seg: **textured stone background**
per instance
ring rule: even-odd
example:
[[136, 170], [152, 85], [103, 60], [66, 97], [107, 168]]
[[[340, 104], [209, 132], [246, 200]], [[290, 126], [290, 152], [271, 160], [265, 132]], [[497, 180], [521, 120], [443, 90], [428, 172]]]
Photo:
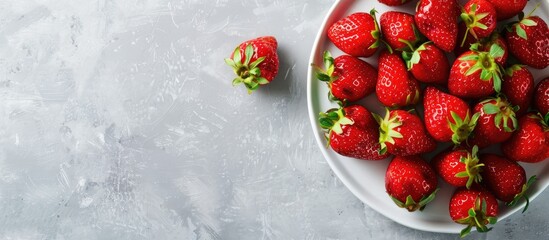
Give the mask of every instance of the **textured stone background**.
[[[306, 72], [313, 39], [333, 0], [278, 1], [250, 0], [233, 1], [163, 0], [90, 0], [86, 1], [32, 0], [0, 0], [0, 239], [456, 239], [456, 235], [421, 232], [398, 225], [362, 203], [349, 192], [332, 173], [315, 143], [306, 110]], [[271, 84], [249, 96], [244, 89], [231, 87], [232, 72], [222, 61], [239, 42], [260, 35], [274, 35], [278, 37], [281, 66], [279, 77]], [[496, 225], [493, 231], [486, 235], [474, 234], [472, 238], [501, 239], [543, 239], [549, 235], [549, 195], [547, 191], [533, 202], [525, 215], [518, 213]]]

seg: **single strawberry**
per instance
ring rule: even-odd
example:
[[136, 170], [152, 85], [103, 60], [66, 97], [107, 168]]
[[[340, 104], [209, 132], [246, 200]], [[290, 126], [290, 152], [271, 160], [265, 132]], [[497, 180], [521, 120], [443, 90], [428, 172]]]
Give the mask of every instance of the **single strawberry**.
[[348, 55], [339, 56], [334, 59], [328, 51], [325, 51], [323, 57], [325, 68], [325, 70], [313, 65], [317, 79], [318, 79], [327, 83], [330, 90], [329, 95], [330, 99], [338, 101], [353, 102], [361, 99], [374, 92], [377, 79], [377, 70], [368, 63], [363, 61], [358, 58]]
[[382, 33], [382, 35], [386, 42], [393, 50], [400, 51], [408, 50], [417, 44], [421, 40], [421, 36], [415, 25], [414, 20], [414, 16], [410, 14], [402, 12], [393, 11], [389, 11], [384, 13], [380, 16], [380, 26]]
[[426, 133], [424, 125], [420, 118], [416, 115], [408, 111], [402, 110], [392, 110], [386, 109], [386, 113], [384, 118], [374, 113], [373, 115], [380, 127], [379, 128], [380, 135], [379, 140], [381, 147], [381, 154], [387, 152], [394, 155], [401, 156], [417, 155], [418, 154], [430, 152], [436, 148], [436, 143], [433, 138]]
[[433, 87], [426, 87], [423, 100], [424, 112], [424, 116], [426, 128], [432, 137], [439, 142], [446, 142], [451, 141], [455, 144], [459, 144], [467, 140], [477, 124], [478, 114], [473, 115], [467, 103], [459, 98], [443, 92]]
[[410, 1], [411, 0], [378, 0], [379, 2], [389, 6], [397, 6], [402, 5]]
[[329, 145], [334, 151], [341, 155], [354, 158], [368, 160], [380, 160], [389, 156], [386, 154], [379, 154], [380, 150], [378, 125], [369, 111], [365, 107], [358, 105], [352, 105], [342, 108], [336, 109], [332, 109], [325, 113], [321, 113], [319, 119], [320, 126], [327, 131], [325, 135]]
[[483, 154], [480, 158], [482, 163], [485, 165], [484, 170], [481, 172], [483, 185], [487, 187], [490, 192], [494, 194], [496, 198], [506, 203], [510, 206], [514, 205], [522, 198], [526, 199], [526, 204], [523, 210], [524, 213], [527, 210], [529, 202], [526, 192], [535, 181], [536, 177], [532, 176], [527, 182], [525, 170], [516, 162], [495, 154]]
[[235, 86], [243, 83], [250, 93], [255, 90], [261, 85], [267, 84], [273, 80], [278, 73], [279, 65], [279, 61], [277, 51], [277, 40], [272, 36], [265, 36], [246, 41], [237, 46], [229, 58], [225, 58], [225, 62], [232, 67], [237, 76], [233, 81], [233, 86]]
[[426, 42], [411, 52], [403, 52], [402, 55], [407, 64], [407, 68], [418, 81], [426, 83], [432, 83], [445, 85], [449, 76], [450, 70], [450, 64], [444, 52], [431, 42]]
[[500, 66], [496, 63], [495, 58], [503, 56], [503, 50], [499, 45], [493, 44], [488, 52], [476, 51], [471, 50], [459, 56], [453, 63], [448, 81], [448, 89], [451, 94], [459, 97], [476, 99], [486, 97], [496, 92], [500, 92], [501, 88], [501, 71]]
[[514, 65], [506, 69], [504, 79], [502, 85], [502, 92], [507, 98], [510, 103], [511, 104], [518, 107], [518, 109], [516, 112], [516, 116], [522, 116], [527, 112], [532, 100], [532, 97], [534, 93], [534, 88], [535, 84], [533, 76], [526, 66], [522, 65]]
[[466, 32], [470, 33], [475, 39], [479, 39], [487, 37], [495, 30], [497, 23], [496, 15], [496, 11], [492, 4], [486, 0], [469, 0], [463, 8], [463, 11], [460, 16], [467, 29]]
[[328, 37], [339, 49], [348, 54], [357, 57], [368, 57], [373, 55], [378, 49], [380, 40], [380, 33], [377, 21], [375, 15], [376, 12], [373, 8], [368, 15], [368, 13], [360, 12], [354, 13], [334, 23], [328, 30]]
[[452, 148], [436, 155], [431, 163], [439, 176], [445, 181], [451, 185], [458, 187], [465, 187], [470, 188], [473, 183], [479, 183], [482, 179], [480, 173], [484, 165], [479, 162], [479, 158], [477, 157], [478, 147], [474, 146], [471, 150], [461, 147], [456, 149]]
[[506, 37], [510, 52], [522, 63], [537, 69], [543, 69], [549, 65], [549, 29], [545, 21], [541, 18], [537, 16], [527, 16], [511, 26], [508, 30]]
[[535, 104], [537, 108], [542, 115], [543, 116], [547, 116], [549, 113], [549, 77], [540, 81], [536, 86], [534, 100], [535, 98]]
[[[501, 64], [499, 65], [504, 66], [507, 60], [508, 56], [508, 49], [507, 44], [502, 36], [496, 31], [495, 31], [488, 37], [476, 40], [471, 34], [466, 32], [466, 31], [467, 29], [464, 23], [460, 22], [458, 29], [458, 39], [464, 39], [461, 45], [457, 45], [454, 51], [455, 56], [459, 56], [468, 51], [472, 49], [478, 51], [489, 52], [492, 45], [496, 44], [503, 49], [503, 55], [495, 58], [496, 63]], [[464, 36], [467, 33], [466, 37]]]
[[543, 119], [539, 114], [529, 113], [520, 118], [517, 131], [514, 132], [510, 139], [505, 142], [501, 145], [502, 152], [510, 159], [516, 161], [532, 163], [543, 161], [549, 158], [549, 128], [547, 124], [548, 119]]
[[480, 114], [472, 137], [468, 143], [472, 145], [477, 145], [481, 148], [486, 147], [492, 144], [500, 143], [505, 141], [511, 137], [513, 131], [517, 130], [518, 122], [515, 113], [516, 108], [509, 104], [509, 102], [503, 98], [500, 97], [496, 98], [489, 98], [478, 103], [474, 107], [474, 112]]
[[407, 71], [405, 64], [401, 58], [397, 53], [391, 53], [385, 50], [380, 53], [378, 63], [378, 75], [376, 87], [376, 93], [379, 101], [384, 105], [388, 107], [401, 107], [415, 104], [419, 101], [420, 93], [419, 83]]
[[476, 227], [478, 232], [488, 232], [493, 228], [489, 228], [485, 225], [497, 223], [498, 208], [498, 204], [497, 200], [492, 193], [480, 186], [476, 185], [469, 189], [463, 187], [457, 188], [450, 199], [449, 210], [450, 216], [454, 222], [461, 224], [468, 225], [461, 231], [460, 236], [464, 237], [470, 233], [472, 227]]
[[395, 156], [388, 166], [385, 177], [385, 187], [387, 192], [396, 205], [409, 211], [423, 210], [426, 205], [434, 199], [438, 190], [437, 185], [438, 183], [436, 175], [431, 166], [423, 159], [419, 155], [413, 156]]
[[487, 1], [491, 2], [494, 7], [496, 11], [497, 19], [499, 21], [511, 18], [516, 15], [522, 12], [525, 7], [527, 3], [527, 0], [489, 0]]
[[414, 18], [416, 25], [421, 33], [426, 36], [429, 40], [433, 41], [435, 45], [446, 52], [450, 52], [454, 49], [457, 39], [457, 19], [460, 15], [459, 4], [454, 0], [420, 0], [417, 6]]

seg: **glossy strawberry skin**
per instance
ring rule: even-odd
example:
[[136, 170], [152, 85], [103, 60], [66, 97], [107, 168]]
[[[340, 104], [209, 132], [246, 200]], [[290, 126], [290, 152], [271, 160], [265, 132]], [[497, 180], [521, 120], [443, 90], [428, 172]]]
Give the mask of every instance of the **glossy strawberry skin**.
[[454, 221], [468, 217], [469, 215], [468, 211], [475, 206], [475, 202], [478, 196], [479, 197], [486, 202], [487, 210], [485, 215], [492, 217], [496, 217], [499, 213], [497, 200], [494, 195], [485, 189], [479, 186], [469, 189], [462, 187], [456, 189], [452, 196], [450, 200], [450, 204], [449, 208], [450, 216]]
[[502, 92], [507, 98], [511, 104], [520, 107], [516, 113], [517, 116], [521, 116], [525, 114], [528, 110], [532, 101], [532, 97], [534, 93], [535, 82], [533, 76], [529, 70], [524, 66], [520, 65], [516, 65], [510, 68], [516, 68], [516, 70], [513, 70], [504, 76], [504, 80], [502, 83]]
[[388, 194], [392, 197], [402, 202], [406, 202], [406, 198], [410, 195], [415, 202], [420, 202], [421, 199], [431, 194], [436, 190], [438, 182], [437, 179], [436, 174], [430, 165], [423, 159], [416, 155], [414, 156], [395, 156], [391, 162], [390, 162], [386, 172], [385, 181], [385, 187]]
[[376, 21], [372, 15], [362, 12], [356, 12], [334, 23], [328, 30], [328, 37], [339, 49], [348, 54], [357, 57], [368, 57], [374, 54], [378, 48], [377, 46], [379, 39], [372, 36], [372, 32], [379, 32]]
[[[522, 63], [537, 69], [542, 69], [549, 66], [549, 29], [545, 21], [541, 18], [537, 16], [533, 16], [525, 18], [534, 21], [536, 26], [527, 26], [521, 22], [514, 24], [510, 32], [507, 32], [506, 37], [510, 52]], [[517, 32], [517, 27], [520, 26], [525, 32], [527, 39], [520, 37]]]
[[409, 2], [411, 0], [378, 0], [379, 2], [389, 6], [397, 6], [402, 5]]
[[451, 52], [455, 47], [457, 39], [457, 19], [460, 13], [459, 6], [455, 0], [420, 0], [418, 4], [414, 18], [419, 31], [441, 49], [447, 52]]
[[427, 87], [424, 92], [424, 119], [427, 130], [434, 139], [440, 142], [445, 142], [452, 141], [452, 137], [453, 133], [448, 122], [449, 121], [455, 124], [455, 122], [451, 116], [451, 112], [455, 112], [462, 119], [466, 118], [467, 113], [470, 117], [472, 114], [468, 105], [468, 104], [459, 98], [443, 92], [433, 87]]
[[[251, 57], [250, 62], [254, 62], [256, 60], [261, 57], [265, 57], [264, 61], [258, 65], [261, 71], [261, 76], [268, 80], [270, 82], [274, 79], [278, 72], [279, 66], [279, 62], [278, 55], [276, 51], [278, 45], [276, 39], [272, 36], [265, 36], [254, 39], [246, 41], [240, 44], [239, 47], [242, 58], [245, 58], [246, 54], [245, 53], [246, 46], [250, 44], [254, 49], [254, 55]], [[231, 54], [231, 58], [233, 58], [235, 54]]]
[[485, 80], [481, 80], [481, 70], [478, 70], [471, 74], [467, 76], [467, 72], [478, 62], [474, 60], [462, 60], [461, 58], [478, 54], [472, 51], [468, 51], [457, 58], [454, 62], [450, 71], [448, 82], [448, 86], [449, 92], [453, 95], [460, 97], [477, 99], [489, 96], [495, 93], [493, 79]]
[[413, 15], [407, 13], [394, 11], [389, 11], [384, 13], [380, 17], [380, 27], [382, 31], [384, 38], [389, 45], [393, 50], [401, 51], [410, 48], [406, 44], [398, 40], [407, 41], [413, 45], [420, 40], [418, 36], [416, 36], [414, 30], [415, 26], [414, 19]]
[[497, 101], [501, 101], [505, 106], [499, 108], [506, 108], [499, 111], [505, 111], [507, 115], [513, 115], [509, 117], [515, 118], [515, 114], [509, 105], [506, 100], [501, 99], [497, 100], [493, 99], [491, 100], [483, 101], [478, 103], [474, 106], [473, 111], [480, 114], [477, 124], [473, 132], [473, 136], [468, 142], [471, 146], [476, 145], [480, 148], [486, 147], [490, 145], [503, 142], [510, 138], [512, 134], [512, 132], [515, 128], [511, 119], [507, 120], [507, 126], [508, 130], [505, 131], [503, 119], [499, 125], [499, 129], [496, 125], [495, 121], [497, 113], [491, 114], [486, 113], [484, 107], [488, 104], [498, 105]]
[[536, 87], [534, 99], [535, 99], [535, 104], [537, 108], [542, 115], [542, 116], [546, 116], [549, 112], [549, 77], [548, 77], [539, 82]]
[[480, 156], [481, 161], [485, 166], [481, 172], [483, 185], [487, 187], [490, 192], [494, 194], [497, 199], [507, 203], [512, 202], [516, 195], [522, 192], [522, 188], [526, 182], [526, 174], [524, 169], [516, 162], [494, 154], [484, 154]]
[[[478, 39], [484, 38], [489, 36], [495, 30], [497, 22], [496, 15], [496, 11], [492, 4], [486, 0], [471, 0], [466, 3], [464, 7], [465, 13], [470, 14], [487, 14], [486, 16], [478, 20], [478, 22], [486, 26], [488, 28], [484, 29], [476, 26], [472, 23], [469, 28], [471, 33]], [[475, 5], [477, 11], [473, 12], [473, 5]]]
[[424, 46], [425, 50], [419, 50], [420, 59], [418, 63], [413, 64], [410, 70], [413, 75], [418, 81], [426, 83], [433, 83], [438, 84], [445, 85], [449, 76], [450, 70], [450, 64], [448, 59], [442, 50], [431, 43], [425, 43]]
[[542, 125], [540, 117], [533, 113], [528, 113], [520, 118], [518, 124], [518, 129], [513, 134], [510, 139], [503, 143], [501, 146], [502, 151], [507, 158], [516, 161], [532, 163], [539, 162], [549, 158], [549, 130]]
[[431, 163], [433, 167], [439, 176], [446, 182], [453, 186], [460, 187], [465, 187], [467, 183], [468, 179], [467, 177], [456, 177], [456, 174], [466, 171], [466, 166], [464, 163], [460, 162], [461, 158], [467, 157], [468, 153], [467, 149], [461, 148], [456, 149], [449, 149], [442, 152], [436, 155], [433, 159]]
[[378, 141], [379, 137], [378, 126], [370, 112], [362, 106], [358, 105], [353, 105], [344, 108], [345, 116], [353, 121], [353, 125], [342, 125], [343, 134], [338, 134], [332, 131], [329, 135], [330, 142], [330, 147], [336, 152], [344, 156], [367, 160], [380, 160], [386, 158], [388, 154], [380, 155], [379, 152], [380, 146]]
[[430, 152], [436, 148], [436, 143], [432, 137], [426, 133], [423, 122], [421, 120], [417, 115], [404, 110], [391, 110], [389, 119], [395, 117], [402, 124], [394, 128], [393, 130], [401, 134], [403, 138], [394, 138], [394, 144], [387, 142], [386, 144], [388, 153], [399, 156], [407, 156]]
[[380, 53], [378, 64], [378, 78], [376, 86], [376, 93], [379, 101], [384, 105], [388, 107], [400, 107], [415, 104], [419, 101], [420, 93], [419, 83], [407, 71], [404, 63], [400, 56], [396, 53], [390, 53], [385, 50]]
[[522, 12], [527, 3], [527, 0], [486, 0], [490, 2], [491, 2], [494, 7], [495, 8], [498, 21], [499, 21], [511, 18], [521, 12]]
[[344, 99], [351, 102], [357, 101], [374, 92], [377, 79], [377, 70], [368, 63], [363, 61], [358, 58], [348, 55], [342, 55], [334, 59], [335, 73], [337, 77], [331, 84], [331, 93], [337, 98], [342, 100]]

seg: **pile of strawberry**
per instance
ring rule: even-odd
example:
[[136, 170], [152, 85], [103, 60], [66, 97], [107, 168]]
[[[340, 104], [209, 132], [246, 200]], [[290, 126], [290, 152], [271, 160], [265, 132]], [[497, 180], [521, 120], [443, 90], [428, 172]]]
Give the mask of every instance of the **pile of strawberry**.
[[[415, 14], [396, 11], [382, 13], [378, 24], [374, 9], [370, 13], [358, 12], [347, 16], [331, 25], [327, 34], [332, 43], [346, 54], [333, 58], [327, 50], [323, 55], [324, 67], [313, 65], [317, 79], [327, 83], [329, 90], [328, 98], [340, 106], [320, 114], [319, 121], [330, 147], [340, 155], [367, 160], [379, 160], [392, 158], [385, 175], [385, 188], [390, 197], [397, 205], [410, 211], [421, 210], [436, 196], [438, 177], [456, 188], [449, 203], [449, 215], [455, 222], [467, 225], [460, 234], [465, 237], [474, 226], [480, 232], [491, 230], [486, 225], [495, 223], [498, 213], [498, 200], [511, 206], [522, 198], [528, 200], [526, 193], [536, 176], [527, 177], [524, 168], [516, 162], [536, 163], [549, 159], [549, 75], [537, 84], [528, 68], [545, 69], [549, 64], [549, 30], [545, 21], [531, 12], [525, 16], [522, 12], [527, 0], [470, 0], [462, 6], [455, 0], [419, 0]], [[387, 109], [384, 116], [373, 113], [356, 102], [373, 93]], [[428, 161], [422, 155], [436, 150], [438, 145], [451, 142], [451, 146]], [[373, 56], [379, 50], [378, 69], [361, 59]], [[378, 0], [390, 6], [405, 4], [406, 0]], [[498, 22], [518, 15], [518, 21], [501, 24], [498, 31]], [[501, 154], [484, 153], [484, 148], [501, 148]], [[415, 109], [417, 105], [424, 106], [421, 117]], [[450, 62], [450, 53], [455, 54], [455, 61]]]

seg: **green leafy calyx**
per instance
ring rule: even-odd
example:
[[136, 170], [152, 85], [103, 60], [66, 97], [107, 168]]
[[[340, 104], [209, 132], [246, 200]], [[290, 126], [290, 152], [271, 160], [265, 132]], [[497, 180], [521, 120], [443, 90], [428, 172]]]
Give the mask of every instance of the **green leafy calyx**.
[[265, 60], [265, 57], [261, 57], [250, 63], [251, 59], [254, 54], [254, 49], [252, 45], [248, 44], [245, 48], [244, 55], [244, 59], [242, 59], [242, 55], [240, 50], [240, 46], [236, 47], [233, 53], [232, 58], [226, 58], [225, 63], [232, 67], [234, 72], [237, 76], [232, 82], [233, 86], [244, 84], [248, 90], [249, 95], [260, 86], [269, 83], [267, 79], [261, 76], [261, 71], [258, 66]]
[[467, 155], [459, 159], [461, 163], [465, 164], [465, 171], [458, 173], [454, 176], [462, 178], [468, 178], [466, 184], [466, 188], [469, 189], [473, 183], [473, 182], [478, 183], [482, 180], [481, 174], [480, 173], [484, 164], [479, 163], [479, 159], [477, 155], [478, 153], [478, 148], [475, 144], [471, 152], [466, 151]]
[[380, 135], [379, 137], [380, 149], [380, 154], [385, 154], [387, 150], [387, 143], [395, 144], [395, 138], [403, 138], [403, 135], [399, 132], [394, 129], [402, 125], [402, 123], [399, 119], [398, 115], [394, 114], [392, 118], [390, 111], [386, 108], [385, 118], [381, 118], [378, 114], [373, 113], [374, 118], [378, 122]]
[[467, 140], [473, 131], [476, 126], [480, 114], [476, 113], [471, 117], [468, 110], [464, 120], [455, 112], [452, 111], [450, 112], [453, 122], [448, 119], [449, 126], [453, 133], [452, 138], [452, 142], [457, 145]]
[[489, 228], [485, 225], [492, 224], [492, 225], [497, 222], [497, 218], [492, 216], [487, 216], [487, 204], [485, 200], [478, 197], [475, 200], [474, 208], [473, 206], [468, 212], [468, 216], [464, 218], [460, 219], [455, 222], [462, 224], [469, 225], [463, 229], [460, 233], [460, 235], [462, 238], [468, 235], [473, 227], [477, 227], [476, 228], [478, 232], [488, 232], [493, 228]]

